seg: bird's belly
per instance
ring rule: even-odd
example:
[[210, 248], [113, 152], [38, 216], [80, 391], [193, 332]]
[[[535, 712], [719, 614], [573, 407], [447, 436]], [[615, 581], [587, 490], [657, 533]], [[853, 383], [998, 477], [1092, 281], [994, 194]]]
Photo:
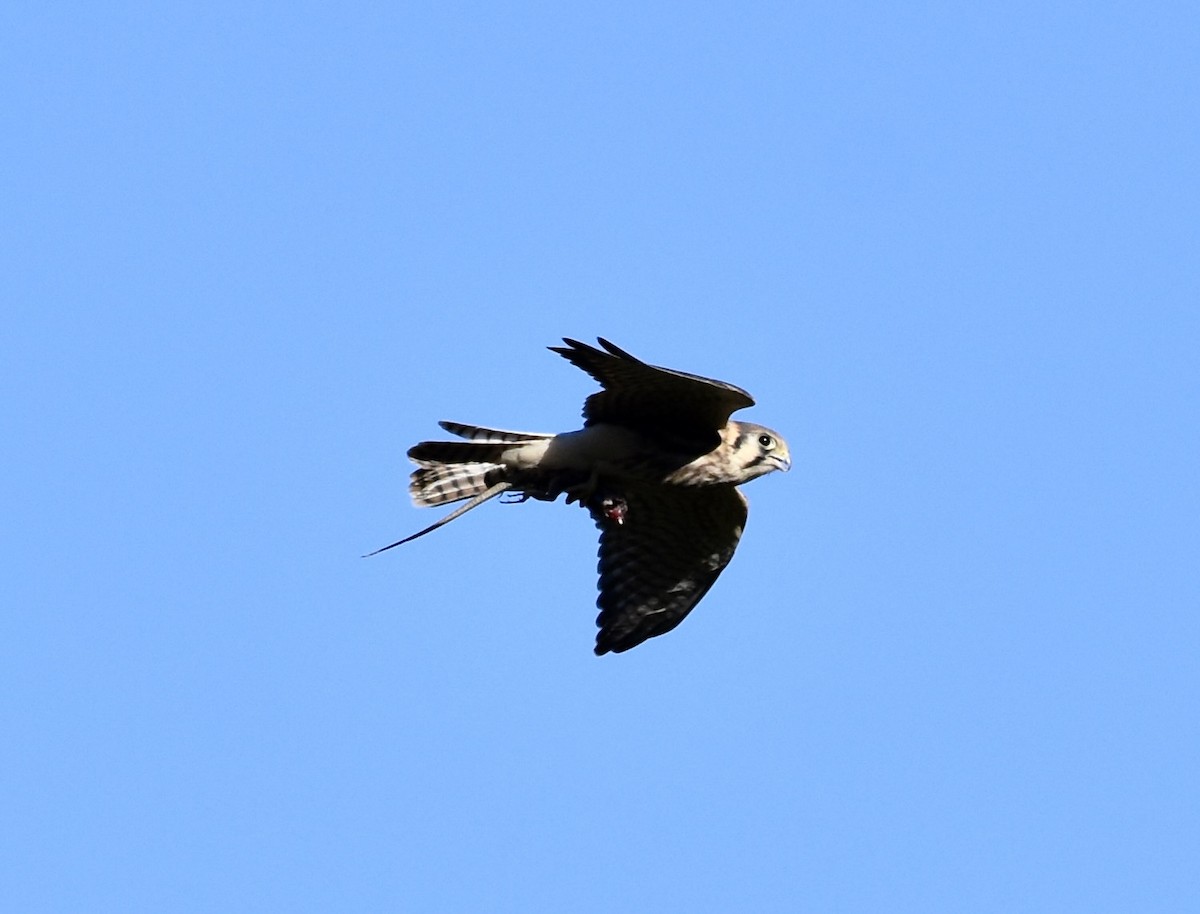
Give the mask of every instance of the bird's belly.
[[624, 464], [636, 455], [645, 451], [646, 443], [641, 435], [629, 429], [614, 425], [596, 424], [577, 431], [560, 434], [548, 441], [537, 463], [540, 468], [552, 470], [573, 470], [590, 471]]

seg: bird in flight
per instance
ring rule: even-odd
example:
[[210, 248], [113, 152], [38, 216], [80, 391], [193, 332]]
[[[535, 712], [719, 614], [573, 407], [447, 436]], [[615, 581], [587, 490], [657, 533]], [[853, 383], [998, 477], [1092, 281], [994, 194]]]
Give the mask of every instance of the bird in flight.
[[601, 338], [600, 349], [568, 338], [563, 347], [548, 347], [593, 377], [603, 389], [585, 400], [583, 429], [559, 434], [505, 431], [445, 421], [438, 425], [463, 441], [422, 441], [406, 453], [417, 466], [408, 489], [417, 507], [466, 502], [426, 529], [375, 551], [371, 556], [421, 537], [500, 494], [508, 501], [554, 500], [561, 495], [587, 509], [600, 531], [596, 655], [624, 651], [675, 628], [703, 597], [732, 558], [747, 519], [747, 502], [736, 486], [770, 472], [790, 469], [789, 446], [773, 429], [730, 419], [732, 412], [755, 404], [748, 392], [727, 383], [648, 364]]

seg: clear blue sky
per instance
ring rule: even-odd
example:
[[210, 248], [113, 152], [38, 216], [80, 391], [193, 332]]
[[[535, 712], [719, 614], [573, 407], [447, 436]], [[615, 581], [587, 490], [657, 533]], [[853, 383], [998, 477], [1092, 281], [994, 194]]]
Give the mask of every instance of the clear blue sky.
[[[3, 496], [1, 908], [10, 911], [1200, 911], [1200, 16], [1194, 4], [232, 4], [21, 4], [0, 32]], [[760, 403], [746, 414], [788, 437], [795, 467], [747, 486], [752, 511], [741, 550], [708, 597], [677, 631], [621, 656], [593, 657], [596, 531], [576, 508], [492, 504], [434, 535], [367, 561], [358, 557], [435, 519], [407, 503], [405, 449], [447, 419], [550, 431], [574, 428], [592, 381], [543, 348], [563, 336], [609, 338], [647, 360], [739, 383]]]

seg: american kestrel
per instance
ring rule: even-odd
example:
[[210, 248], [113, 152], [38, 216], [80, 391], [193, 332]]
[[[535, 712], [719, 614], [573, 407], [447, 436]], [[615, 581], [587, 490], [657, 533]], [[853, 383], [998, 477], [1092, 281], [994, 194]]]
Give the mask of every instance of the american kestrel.
[[789, 447], [777, 433], [760, 425], [730, 420], [732, 412], [755, 404], [747, 392], [727, 383], [645, 363], [601, 338], [602, 350], [567, 338], [564, 347], [549, 347], [592, 376], [603, 388], [585, 400], [583, 429], [559, 434], [504, 431], [445, 421], [439, 426], [464, 441], [425, 441], [406, 452], [417, 465], [408, 488], [416, 506], [430, 506], [470, 500], [433, 525], [377, 552], [417, 539], [501, 493], [515, 501], [556, 499], [561, 494], [587, 508], [600, 531], [597, 655], [626, 650], [676, 627], [712, 586], [735, 552], [747, 518], [747, 501], [735, 487], [769, 472], [790, 469]]

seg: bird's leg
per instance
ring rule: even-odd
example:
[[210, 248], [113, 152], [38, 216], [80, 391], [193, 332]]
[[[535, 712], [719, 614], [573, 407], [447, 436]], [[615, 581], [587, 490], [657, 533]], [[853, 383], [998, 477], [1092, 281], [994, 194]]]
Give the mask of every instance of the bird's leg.
[[566, 504], [577, 502], [582, 506], [589, 506], [596, 493], [599, 483], [600, 475], [599, 468], [593, 468], [587, 478], [582, 481], [564, 487], [567, 497]]
[[564, 477], [563, 473], [550, 475], [530, 476], [517, 482], [518, 488], [508, 493], [502, 501], [506, 503], [522, 503], [530, 499], [554, 502], [564, 491], [569, 492], [572, 484]]
[[561, 494], [561, 490], [557, 491], [544, 489], [525, 489], [527, 490], [515, 491], [508, 493], [500, 499], [503, 504], [520, 504], [532, 499], [544, 501], [553, 501]]
[[578, 504], [589, 512], [595, 522], [623, 525], [628, 515], [628, 505], [625, 498], [607, 489], [601, 481], [602, 475], [600, 467], [594, 467], [587, 475], [577, 472], [565, 471], [524, 482], [520, 488], [506, 493], [502, 499], [503, 503], [522, 503], [532, 498], [545, 501], [553, 501], [565, 492], [567, 504]]
[[578, 501], [581, 507], [585, 507], [595, 522], [601, 524], [606, 522], [620, 526], [624, 524], [628, 514], [628, 504], [625, 498], [610, 489], [600, 481], [600, 471], [597, 467], [585, 481], [567, 489], [567, 502]]

